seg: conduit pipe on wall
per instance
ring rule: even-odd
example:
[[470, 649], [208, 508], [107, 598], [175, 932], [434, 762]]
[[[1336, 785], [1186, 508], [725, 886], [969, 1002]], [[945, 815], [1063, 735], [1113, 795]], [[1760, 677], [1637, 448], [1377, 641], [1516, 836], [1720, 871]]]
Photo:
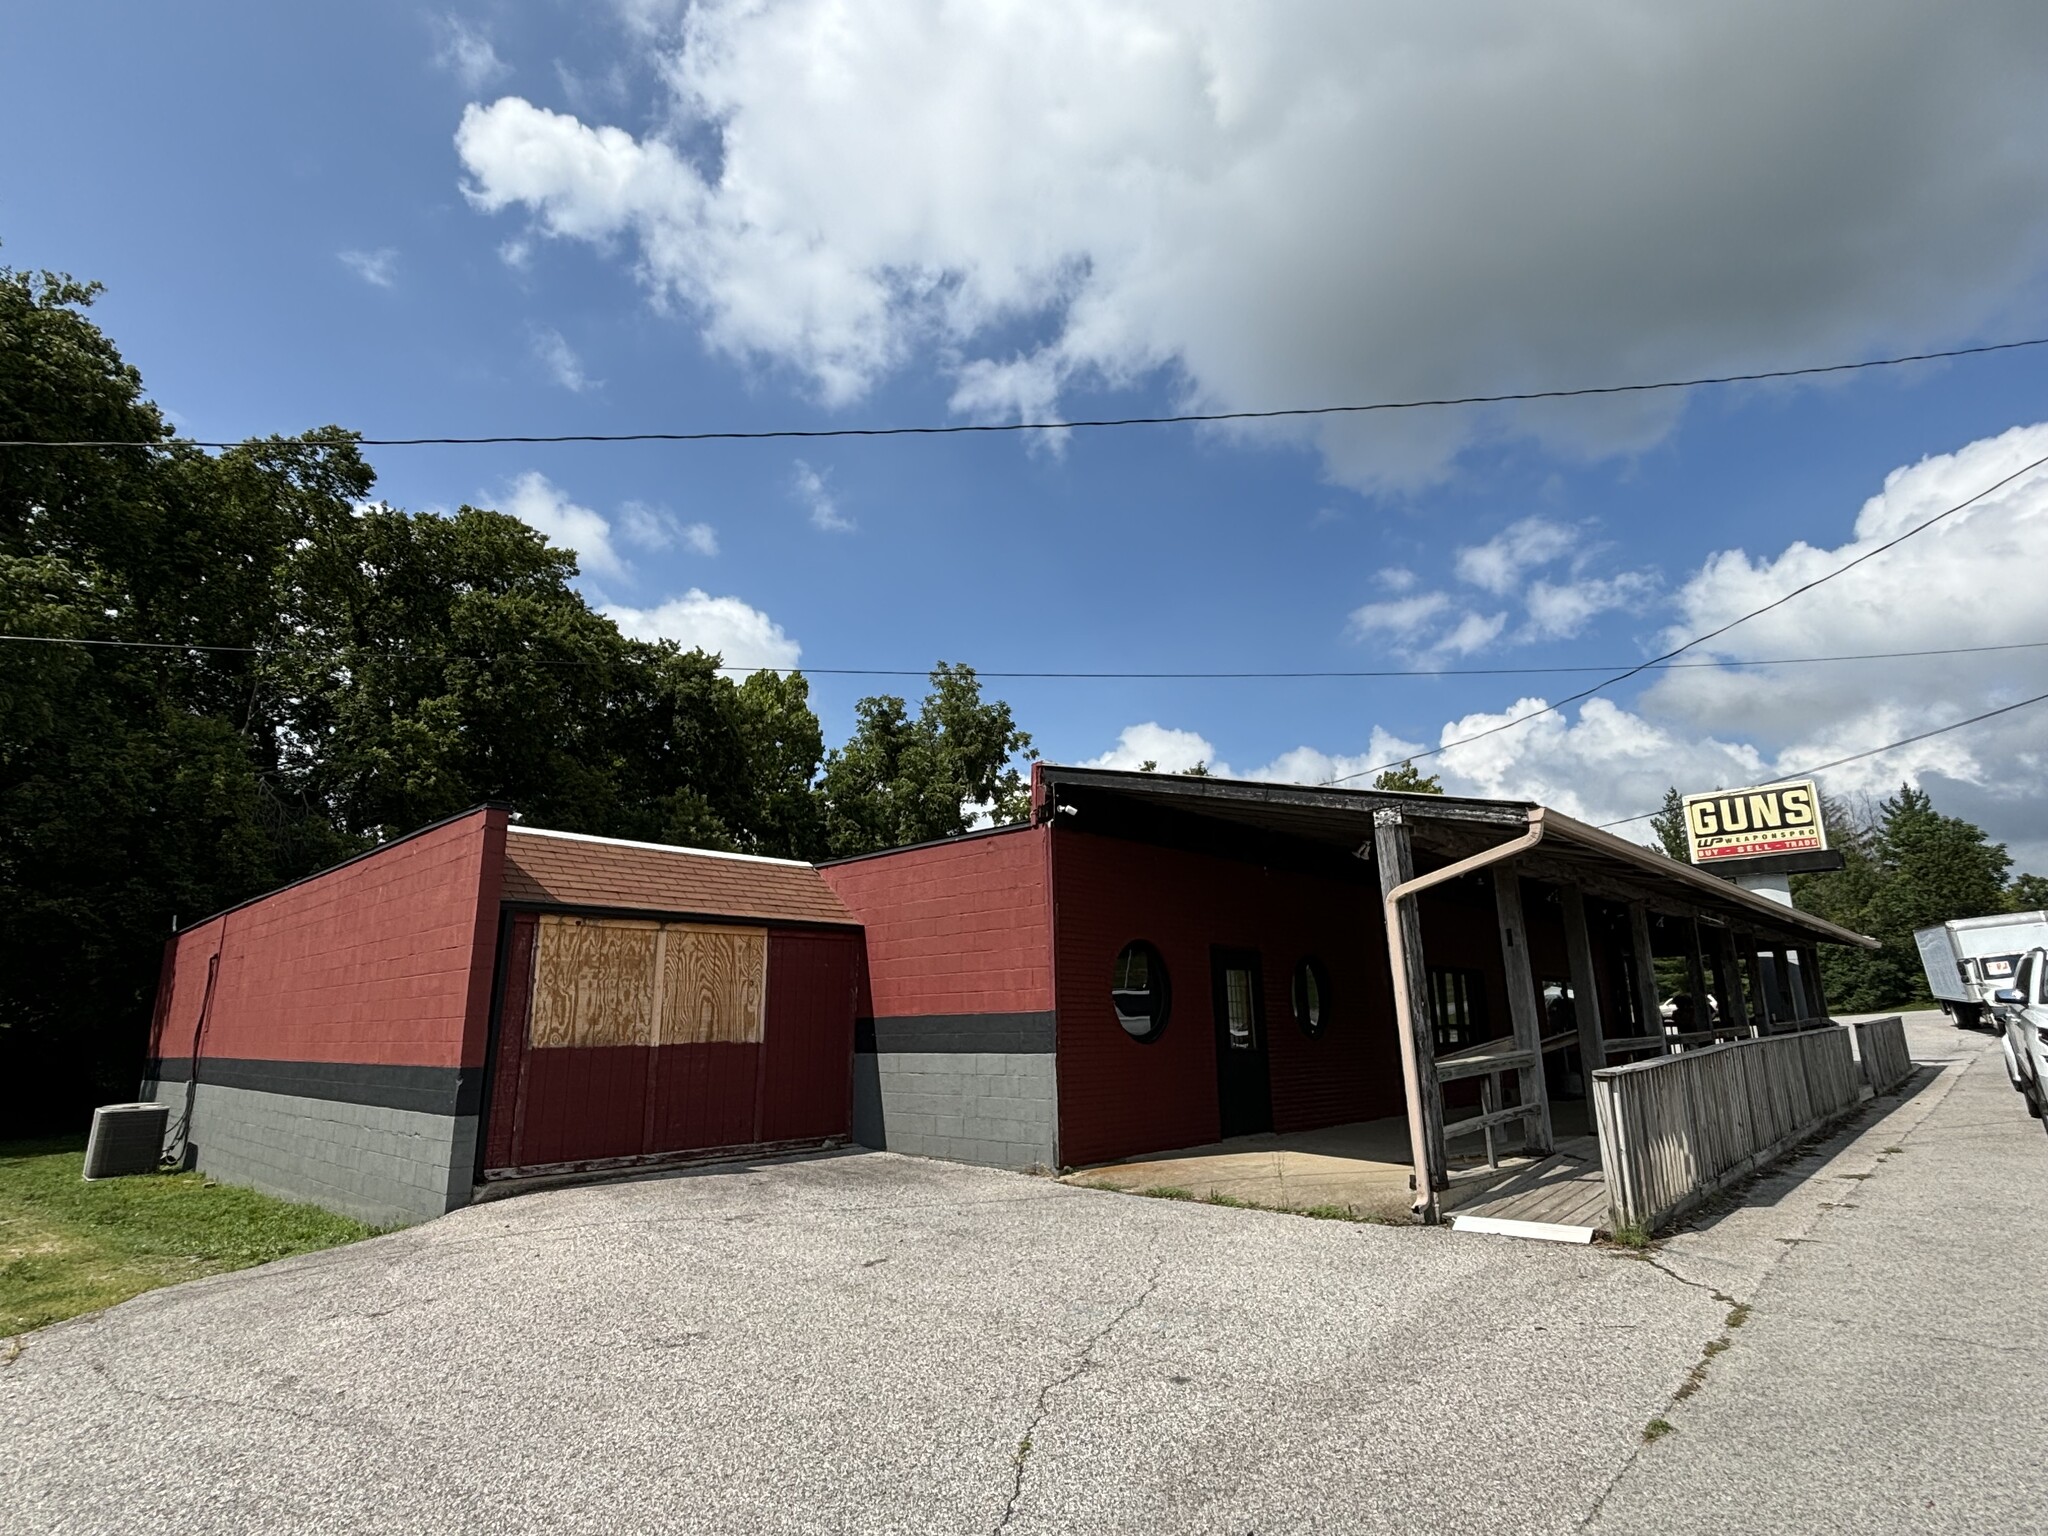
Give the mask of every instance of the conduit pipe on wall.
[[1427, 1217], [1436, 1207], [1436, 1191], [1430, 1187], [1427, 1135], [1417, 1061], [1416, 1022], [1411, 1011], [1407, 957], [1401, 936], [1399, 902], [1425, 890], [1485, 867], [1509, 860], [1534, 848], [1545, 837], [1545, 808], [1538, 806], [1529, 811], [1527, 829], [1519, 837], [1398, 885], [1384, 894], [1383, 905], [1395, 1001], [1416, 1192], [1413, 1209]]

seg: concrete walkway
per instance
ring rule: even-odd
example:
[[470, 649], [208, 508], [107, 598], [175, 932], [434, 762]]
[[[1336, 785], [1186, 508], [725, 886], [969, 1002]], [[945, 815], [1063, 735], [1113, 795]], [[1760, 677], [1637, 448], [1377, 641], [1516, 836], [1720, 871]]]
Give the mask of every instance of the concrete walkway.
[[1759, 1185], [1737, 1210], [1668, 1242], [1653, 1262], [1700, 1292], [1741, 1298], [1749, 1312], [1705, 1368], [1703, 1385], [1661, 1414], [1672, 1431], [1644, 1447], [1601, 1500], [1587, 1528], [1600, 1533], [1698, 1531], [1818, 1533], [2034, 1531], [2048, 1524], [2048, 1140], [2007, 1083], [1995, 1042], [1929, 1013], [1907, 1018], [1914, 1060], [1941, 1064], [1901, 1106], [1864, 1127], [1842, 1150]]
[[[1407, 1221], [1412, 1207], [1410, 1147], [1405, 1117], [1398, 1116], [1307, 1131], [1247, 1135], [1154, 1156], [1083, 1168], [1065, 1180], [1084, 1187], [1129, 1191], [1163, 1189], [1184, 1191], [1200, 1200], [1217, 1195], [1274, 1209], [1332, 1208], [1362, 1216]], [[1464, 1206], [1507, 1177], [1542, 1161], [1519, 1153], [1519, 1134], [1504, 1128], [1498, 1170], [1488, 1170], [1478, 1138], [1463, 1138], [1452, 1147], [1452, 1186], [1443, 1199], [1447, 1209]], [[1589, 1128], [1589, 1107], [1579, 1101], [1560, 1101], [1553, 1106], [1554, 1134], [1560, 1144], [1583, 1136]]]

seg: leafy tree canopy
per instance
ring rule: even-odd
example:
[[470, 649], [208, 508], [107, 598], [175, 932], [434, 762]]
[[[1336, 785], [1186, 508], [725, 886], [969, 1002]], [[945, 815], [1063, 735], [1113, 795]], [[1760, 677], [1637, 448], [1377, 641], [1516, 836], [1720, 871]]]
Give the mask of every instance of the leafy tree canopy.
[[34, 1105], [0, 1101], [0, 1117], [25, 1126], [31, 1108], [68, 1123], [82, 1105], [134, 1092], [163, 942], [174, 918], [188, 921], [484, 799], [509, 799], [533, 825], [782, 856], [817, 857], [957, 834], [980, 815], [1022, 817], [1028, 794], [1016, 760], [1030, 745], [1004, 703], [983, 700], [972, 669], [941, 663], [915, 720], [899, 698], [862, 700], [854, 739], [829, 757], [801, 674], [727, 677], [715, 655], [626, 638], [575, 591], [576, 558], [513, 517], [468, 506], [449, 516], [411, 513], [372, 501], [375, 478], [352, 433], [333, 427], [208, 455], [175, 440], [133, 370], [88, 316], [98, 288], [64, 276], [0, 268], [0, 438], [139, 442], [140, 447], [0, 453], [0, 623], [8, 633], [163, 645], [162, 649], [17, 644], [0, 647], [0, 947], [37, 960], [0, 969], [0, 1084], [36, 1085]]
[[1438, 775], [1421, 773], [1411, 761], [1404, 761], [1398, 767], [1384, 770], [1375, 777], [1372, 786], [1375, 790], [1435, 794], [1444, 794], [1443, 787]]
[[856, 729], [846, 745], [826, 756], [821, 783], [826, 844], [833, 856], [842, 856], [958, 835], [984, 816], [998, 824], [1022, 820], [1028, 815], [1028, 784], [1013, 760], [1034, 758], [1029, 735], [1016, 727], [1007, 704], [983, 701], [973, 668], [943, 662], [931, 673], [931, 688], [913, 719], [904, 700], [890, 695], [863, 699], [856, 707]]
[[1661, 848], [1670, 858], [1682, 862], [1690, 862], [1690, 846], [1684, 812], [1682, 796], [1676, 786], [1667, 788], [1660, 810], [1650, 818], [1650, 824]]
[[2009, 855], [1967, 820], [1937, 812], [1927, 791], [1906, 786], [1873, 806], [1824, 796], [1822, 808], [1831, 847], [1842, 853], [1845, 867], [1837, 872], [1792, 877], [1794, 899], [1798, 906], [1881, 941], [1879, 951], [1828, 949], [1823, 968], [1830, 1005], [1846, 1012], [1881, 1009], [1926, 996], [1926, 983], [1913, 932], [1918, 928], [1949, 920], [2025, 908], [2024, 893], [2044, 894], [2039, 876], [2023, 876], [2008, 888]]

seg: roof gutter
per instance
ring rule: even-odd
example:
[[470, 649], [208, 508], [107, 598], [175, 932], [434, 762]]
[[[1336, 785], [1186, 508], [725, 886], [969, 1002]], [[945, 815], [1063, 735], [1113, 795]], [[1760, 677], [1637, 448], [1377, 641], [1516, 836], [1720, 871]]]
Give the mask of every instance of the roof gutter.
[[1412, 1209], [1426, 1217], [1436, 1209], [1436, 1190], [1430, 1186], [1427, 1136], [1417, 1051], [1417, 1026], [1410, 1003], [1408, 960], [1401, 938], [1399, 903], [1427, 889], [1529, 852], [1545, 838], [1545, 809], [1538, 805], [1528, 811], [1527, 828], [1519, 837], [1396, 886], [1384, 893], [1383, 903], [1398, 1030], [1416, 1196]]

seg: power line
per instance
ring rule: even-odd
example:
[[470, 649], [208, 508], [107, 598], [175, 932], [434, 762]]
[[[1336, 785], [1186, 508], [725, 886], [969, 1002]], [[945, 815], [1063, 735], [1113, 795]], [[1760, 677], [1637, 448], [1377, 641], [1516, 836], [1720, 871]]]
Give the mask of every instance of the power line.
[[1673, 649], [1535, 711], [1440, 746], [1413, 753], [1401, 759], [1324, 781], [1326, 785], [1335, 785], [1425, 759], [1561, 711], [1565, 706], [1592, 696], [1612, 686], [1668, 662], [1678, 656], [1833, 579], [1891, 549], [1940, 522], [1964, 510], [2015, 481], [2048, 464], [2048, 455], [2042, 456], [1982, 490], [1840, 566], [1789, 591], [1774, 600], [1687, 641]]
[[[1263, 671], [1023, 671], [974, 669], [978, 678], [994, 680], [1092, 681], [1099, 680], [1351, 680], [1548, 675], [1611, 671], [1618, 663], [1513, 667]], [[1872, 653], [1655, 663], [1659, 669], [1704, 669], [1816, 664], [1951, 656], [2048, 648], [2048, 640]], [[0, 642], [122, 649], [258, 655], [266, 654], [266, 648], [72, 637], [0, 634]], [[931, 668], [795, 667], [780, 669], [816, 676], [924, 678]], [[594, 666], [607, 664], [599, 661], [530, 658], [548, 666]], [[763, 669], [747, 665], [721, 663], [715, 671], [747, 673]], [[493, 660], [490, 654], [447, 652], [448, 659]]]
[[[1613, 396], [1812, 377], [1986, 355], [2048, 345], [2044, 337], [1864, 360], [1646, 382], [1318, 406], [1049, 421], [862, 427], [398, 437], [352, 439], [362, 447], [389, 447], [734, 442], [942, 436], [1060, 431], [1303, 418]], [[167, 445], [153, 440], [0, 440], [0, 448], [153, 448]], [[230, 450], [252, 440], [183, 440], [187, 447]]]
[[[1812, 775], [1885, 753], [1900, 747], [1940, 736], [1989, 719], [2016, 711], [2048, 700], [2048, 692], [1884, 745], [1790, 772], [1779, 777]], [[1604, 830], [1649, 819], [1660, 814], [1660, 809], [1600, 825]]]

